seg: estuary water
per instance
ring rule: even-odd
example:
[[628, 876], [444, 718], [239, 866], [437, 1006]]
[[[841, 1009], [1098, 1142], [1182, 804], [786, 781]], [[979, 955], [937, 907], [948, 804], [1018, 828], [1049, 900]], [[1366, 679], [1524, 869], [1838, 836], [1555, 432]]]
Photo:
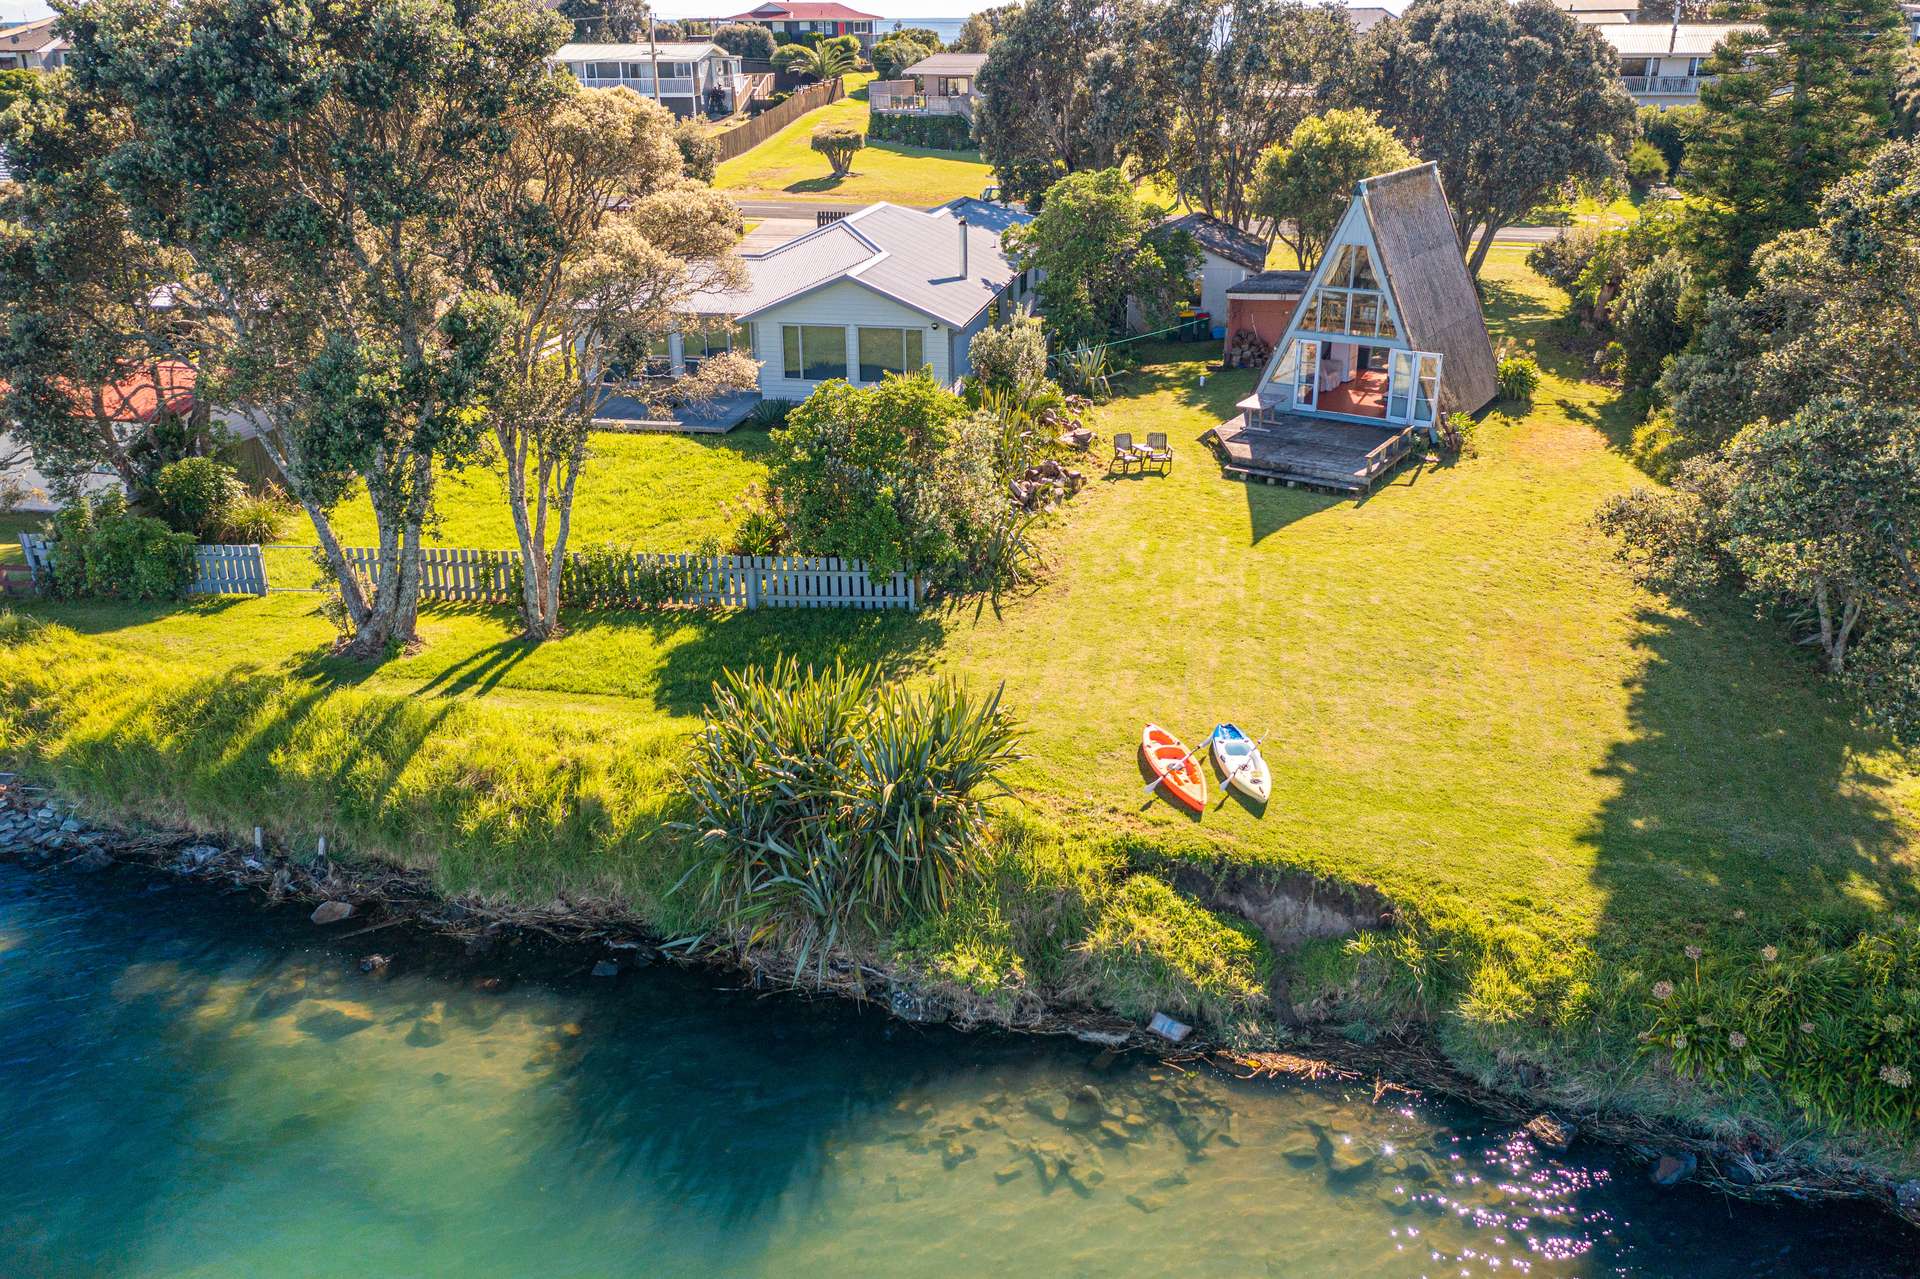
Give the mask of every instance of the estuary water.
[[[1642, 1167], [1585, 1143], [1557, 1156], [1470, 1110], [1404, 1099], [1375, 1106], [1369, 1091], [1238, 1080], [1072, 1043], [918, 1028], [840, 1003], [737, 991], [723, 974], [652, 966], [594, 979], [576, 959], [468, 958], [446, 944], [385, 932], [328, 940], [299, 913], [123, 870], [70, 879], [0, 865], [0, 1274], [11, 1276], [725, 1275], [1052, 1276], [1911, 1275], [1916, 1238], [1868, 1211], [1742, 1205], [1696, 1187], [1652, 1188]], [[360, 962], [377, 951], [391, 962], [372, 974]]]

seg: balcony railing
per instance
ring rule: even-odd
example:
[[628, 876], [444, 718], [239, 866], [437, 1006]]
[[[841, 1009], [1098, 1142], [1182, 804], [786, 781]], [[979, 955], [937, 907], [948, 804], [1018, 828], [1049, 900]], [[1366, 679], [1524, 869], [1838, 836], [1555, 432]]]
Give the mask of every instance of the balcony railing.
[[[616, 87], [627, 87], [644, 97], [654, 97], [653, 81], [649, 78], [635, 77], [605, 77], [588, 75], [580, 79], [583, 87], [600, 89]], [[694, 92], [694, 80], [690, 77], [665, 77], [660, 80], [660, 91], [663, 96], [691, 96]]]
[[869, 87], [869, 107], [873, 112], [936, 115], [958, 115], [971, 119], [974, 114], [974, 98], [970, 95], [946, 96], [909, 92], [878, 91]]
[[1623, 85], [1630, 94], [1663, 95], [1696, 95], [1708, 77], [1680, 75], [1623, 76]]

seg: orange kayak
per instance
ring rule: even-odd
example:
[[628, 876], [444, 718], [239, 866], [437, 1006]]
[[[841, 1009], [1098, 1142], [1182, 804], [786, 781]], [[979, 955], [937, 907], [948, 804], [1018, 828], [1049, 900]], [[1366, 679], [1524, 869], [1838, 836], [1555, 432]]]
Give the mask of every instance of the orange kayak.
[[1203, 812], [1206, 805], [1206, 783], [1204, 773], [1197, 759], [1192, 757], [1187, 745], [1171, 733], [1156, 725], [1148, 724], [1143, 731], [1141, 745], [1142, 754], [1149, 767], [1161, 781], [1159, 788], [1176, 802], [1196, 812]]

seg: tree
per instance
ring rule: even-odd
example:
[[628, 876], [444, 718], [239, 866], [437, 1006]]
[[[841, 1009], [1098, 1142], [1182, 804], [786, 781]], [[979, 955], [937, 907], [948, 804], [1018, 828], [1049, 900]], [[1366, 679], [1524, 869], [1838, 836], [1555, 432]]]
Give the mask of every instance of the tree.
[[1403, 168], [1415, 162], [1414, 157], [1371, 111], [1357, 108], [1335, 110], [1300, 121], [1284, 144], [1275, 145], [1262, 154], [1255, 175], [1251, 202], [1253, 212], [1270, 223], [1279, 237], [1292, 248], [1302, 269], [1314, 269], [1350, 203], [1356, 184], [1362, 179]]
[[1920, 44], [1908, 51], [1900, 66], [1895, 88], [1893, 125], [1896, 137], [1911, 139], [1920, 137]]
[[714, 43], [731, 54], [749, 60], [770, 61], [775, 53], [776, 43], [769, 28], [757, 24], [741, 23], [730, 23], [719, 26], [710, 36]]
[[823, 125], [813, 130], [810, 140], [810, 148], [828, 158], [834, 178], [845, 178], [851, 171], [851, 165], [856, 152], [865, 147], [865, 135], [852, 125]]
[[1311, 111], [1333, 105], [1344, 96], [1343, 76], [1353, 62], [1355, 37], [1344, 7], [1291, 0], [1175, 0], [1160, 10], [1160, 39], [1168, 51], [1168, 82], [1175, 119], [1174, 145], [1165, 165], [1183, 197], [1203, 210], [1234, 225], [1247, 225], [1252, 213], [1250, 199], [1256, 167], [1263, 152], [1284, 140]]
[[1043, 328], [1039, 320], [1030, 313], [1022, 312], [1011, 317], [1007, 323], [981, 329], [971, 340], [968, 350], [972, 381], [984, 386], [1023, 392], [1039, 387], [1046, 379], [1048, 354]]
[[1634, 134], [1634, 104], [1621, 85], [1615, 52], [1598, 33], [1542, 0], [1417, 0], [1399, 20], [1377, 24], [1360, 42], [1360, 98], [1420, 157], [1437, 162], [1454, 212], [1456, 236], [1476, 277], [1499, 229], [1521, 218], [1567, 182], [1615, 179]]
[[967, 16], [957, 37], [948, 47], [953, 52], [981, 54], [988, 53], [993, 43], [1006, 28], [1021, 8], [1020, 3], [1010, 3], [979, 10]]
[[1871, 714], [1907, 743], [1920, 739], [1920, 675], [1910, 663], [1920, 631], [1920, 410], [1908, 405], [1868, 405], [1845, 395], [1817, 398], [1787, 420], [1761, 422], [1742, 431], [1721, 452], [1685, 463], [1670, 495], [1642, 489], [1614, 499], [1600, 513], [1601, 526], [1622, 538], [1621, 555], [1653, 586], [1690, 593], [1729, 578], [1761, 599], [1790, 601], [1811, 613], [1812, 633], [1831, 675], [1851, 677]]
[[[573, 23], [575, 38], [584, 41], [624, 43], [639, 41], [648, 37], [651, 7], [646, 0], [561, 0], [555, 11]], [[678, 25], [670, 23], [656, 24], [653, 34], [659, 39], [678, 38]]]
[[1904, 45], [1898, 0], [1753, 0], [1742, 13], [1765, 24], [1764, 32], [1735, 31], [1716, 50], [1703, 69], [1702, 123], [1688, 151], [1684, 188], [1702, 197], [1706, 207], [1699, 224], [1698, 249], [1709, 274], [1739, 291], [1748, 285], [1754, 251], [1781, 232], [1811, 225], [1824, 190], [1888, 132], [1897, 61]]
[[779, 46], [772, 57], [774, 65], [800, 78], [815, 81], [830, 80], [850, 73], [855, 69], [856, 59], [844, 46], [831, 42], [821, 42], [815, 45], [791, 44]]
[[909, 68], [939, 50], [938, 38], [929, 41], [907, 32], [893, 32], [884, 37], [875, 44], [872, 51], [872, 61], [878, 77], [885, 80], [898, 79]]
[[30, 90], [39, 79], [41, 73], [31, 69], [13, 68], [0, 71], [0, 112], [4, 110]]
[[1159, 168], [1169, 142], [1164, 104], [1170, 92], [1163, 46], [1152, 37], [1159, 14], [1140, 0], [1034, 0], [1010, 16], [976, 82], [979, 98], [976, 128], [983, 157], [992, 166], [1007, 197], [1036, 200], [1064, 174], [1133, 164], [1143, 172]]
[[[484, 429], [483, 408], [468, 397], [498, 332], [474, 323], [460, 303], [479, 262], [526, 231], [524, 207], [494, 200], [493, 176], [516, 131], [567, 92], [568, 80], [547, 65], [567, 31], [557, 16], [509, 2], [462, 9], [403, 0], [348, 0], [316, 11], [281, 0], [185, 0], [158, 12], [141, 0], [96, 0], [69, 11], [75, 85], [122, 112], [133, 131], [104, 164], [139, 233], [190, 263], [179, 292], [184, 306], [224, 328], [216, 395], [247, 417], [314, 525], [355, 632], [349, 651], [371, 657], [415, 638], [423, 529], [433, 512], [437, 465], [460, 465], [474, 456]], [[379, 550], [368, 593], [345, 560], [326, 513], [357, 481], [364, 484], [375, 516]]]
[[1693, 276], [1688, 258], [1678, 250], [1670, 250], [1627, 276], [1610, 318], [1624, 353], [1623, 377], [1629, 386], [1652, 386], [1660, 376], [1666, 361], [1677, 355], [1690, 336], [1688, 305]]
[[1123, 329], [1129, 298], [1138, 301], [1152, 328], [1161, 326], [1199, 268], [1199, 251], [1189, 234], [1159, 230], [1160, 211], [1138, 199], [1122, 171], [1112, 168], [1066, 176], [1048, 190], [1041, 210], [1031, 223], [1008, 230], [1002, 241], [1021, 269], [1044, 272], [1037, 289], [1044, 321], [1057, 351], [1102, 343]]
[[1636, 114], [1643, 140], [1657, 149], [1665, 160], [1668, 174], [1677, 176], [1684, 162], [1687, 148], [1698, 129], [1704, 114], [1697, 105], [1671, 108], [1643, 107]]
[[468, 291], [452, 312], [479, 340], [464, 344], [484, 356], [467, 370], [473, 379], [467, 398], [482, 407], [522, 557], [522, 613], [529, 636], [544, 640], [557, 630], [572, 505], [593, 421], [609, 397], [624, 394], [661, 407], [751, 386], [757, 370], [750, 358], [737, 353], [702, 360], [696, 374], [669, 380], [642, 377], [647, 339], [678, 327], [689, 342], [708, 335], [687, 318], [693, 294], [735, 290], [745, 282], [732, 249], [739, 235], [739, 216], [725, 196], [684, 180], [672, 113], [627, 89], [576, 91], [524, 123], [493, 170], [490, 200], [507, 213], [505, 234], [478, 263], [484, 291]]
[[712, 184], [719, 160], [719, 144], [709, 131], [693, 120], [682, 120], [675, 126], [674, 137], [681, 156], [684, 176], [701, 183]]
[[163, 410], [141, 419], [146, 399], [177, 384], [179, 368], [196, 369], [204, 356], [203, 336], [177, 306], [173, 287], [187, 265], [181, 257], [143, 242], [131, 224], [126, 207], [108, 184], [106, 166], [129, 132], [124, 116], [76, 91], [69, 73], [34, 74], [24, 93], [0, 119], [0, 142], [7, 150], [15, 181], [0, 202], [0, 274], [0, 381], [6, 382], [5, 418], [57, 495], [72, 496], [85, 476], [99, 466], [109, 466], [129, 493], [142, 493], [160, 464], [194, 450], [206, 424], [203, 407], [186, 429]]

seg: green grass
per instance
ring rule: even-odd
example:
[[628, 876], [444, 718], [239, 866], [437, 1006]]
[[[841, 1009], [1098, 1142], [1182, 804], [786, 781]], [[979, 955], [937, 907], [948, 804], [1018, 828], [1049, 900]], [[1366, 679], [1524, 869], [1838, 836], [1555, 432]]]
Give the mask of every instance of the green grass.
[[961, 196], [976, 196], [993, 181], [990, 169], [975, 152], [952, 152], [872, 140], [855, 157], [851, 174], [835, 179], [826, 158], [810, 149], [812, 131], [825, 124], [849, 124], [866, 132], [870, 116], [866, 86], [874, 77], [864, 74], [847, 77], [849, 96], [800, 117], [761, 144], [717, 167], [714, 186], [739, 198], [806, 201], [821, 199], [849, 202], [884, 201], [912, 207], [928, 207]]
[[[452, 885], [605, 891], [656, 902], [643, 827], [669, 801], [672, 759], [721, 669], [777, 656], [880, 661], [904, 679], [946, 671], [980, 686], [1003, 681], [1031, 757], [1014, 771], [1023, 836], [1036, 849], [955, 916], [903, 939], [904, 951], [977, 991], [1020, 979], [1130, 1010], [1164, 992], [1217, 1020], [1230, 1019], [1264, 958], [1129, 875], [1191, 863], [1301, 871], [1378, 886], [1416, 926], [1365, 955], [1313, 947], [1295, 959], [1293, 995], [1355, 1014], [1405, 1006], [1415, 977], [1455, 1059], [1493, 1074], [1515, 1055], [1559, 1065], [1597, 1096], [1652, 1091], [1675, 1113], [1707, 1103], [1632, 1061], [1631, 1033], [1653, 976], [1681, 977], [1683, 946], [1741, 954], [1813, 922], [1847, 927], [1894, 909], [1919, 912], [1920, 779], [1851, 718], [1817, 670], [1738, 604], [1685, 611], [1634, 586], [1589, 521], [1601, 499], [1640, 479], [1623, 453], [1628, 415], [1558, 342], [1563, 301], [1503, 246], [1486, 270], [1490, 325], [1538, 354], [1547, 376], [1530, 409], [1490, 416], [1469, 461], [1411, 466], [1363, 503], [1224, 480], [1197, 438], [1248, 391], [1252, 373], [1212, 374], [1190, 346], [1154, 346], [1120, 399], [1100, 410], [1102, 430], [1169, 431], [1179, 453], [1171, 476], [1099, 478], [1045, 534], [1048, 580], [1018, 598], [909, 616], [826, 612], [575, 616], [564, 639], [528, 647], [504, 610], [427, 608], [422, 651], [364, 670], [323, 658], [330, 635], [311, 597], [288, 595], [178, 607], [34, 604], [31, 611], [92, 638], [50, 631], [0, 645], [0, 733], [76, 789], [112, 798], [168, 795], [192, 758], [189, 811], [244, 827], [277, 801], [269, 747], [307, 735], [288, 811], [311, 826], [332, 822], [329, 787], [346, 778], [358, 836], [378, 852], [432, 862]], [[729, 442], [640, 437], [610, 441], [582, 484], [583, 530], [652, 529], [641, 546], [720, 527], [708, 498], [757, 475], [758, 454]], [[1274, 796], [1261, 814], [1229, 799], [1197, 821], [1141, 794], [1139, 725], [1156, 720], [1195, 740], [1227, 718], [1266, 738]], [[447, 541], [483, 545], [506, 524], [479, 483], [445, 488]], [[201, 715], [227, 670], [280, 709], [259, 719]], [[356, 764], [338, 743], [391, 722], [395, 748]], [[455, 875], [420, 832], [448, 832]]]
[[0, 563], [24, 563], [24, 552], [18, 540], [20, 533], [37, 531], [47, 519], [46, 515], [17, 512], [0, 512]]

